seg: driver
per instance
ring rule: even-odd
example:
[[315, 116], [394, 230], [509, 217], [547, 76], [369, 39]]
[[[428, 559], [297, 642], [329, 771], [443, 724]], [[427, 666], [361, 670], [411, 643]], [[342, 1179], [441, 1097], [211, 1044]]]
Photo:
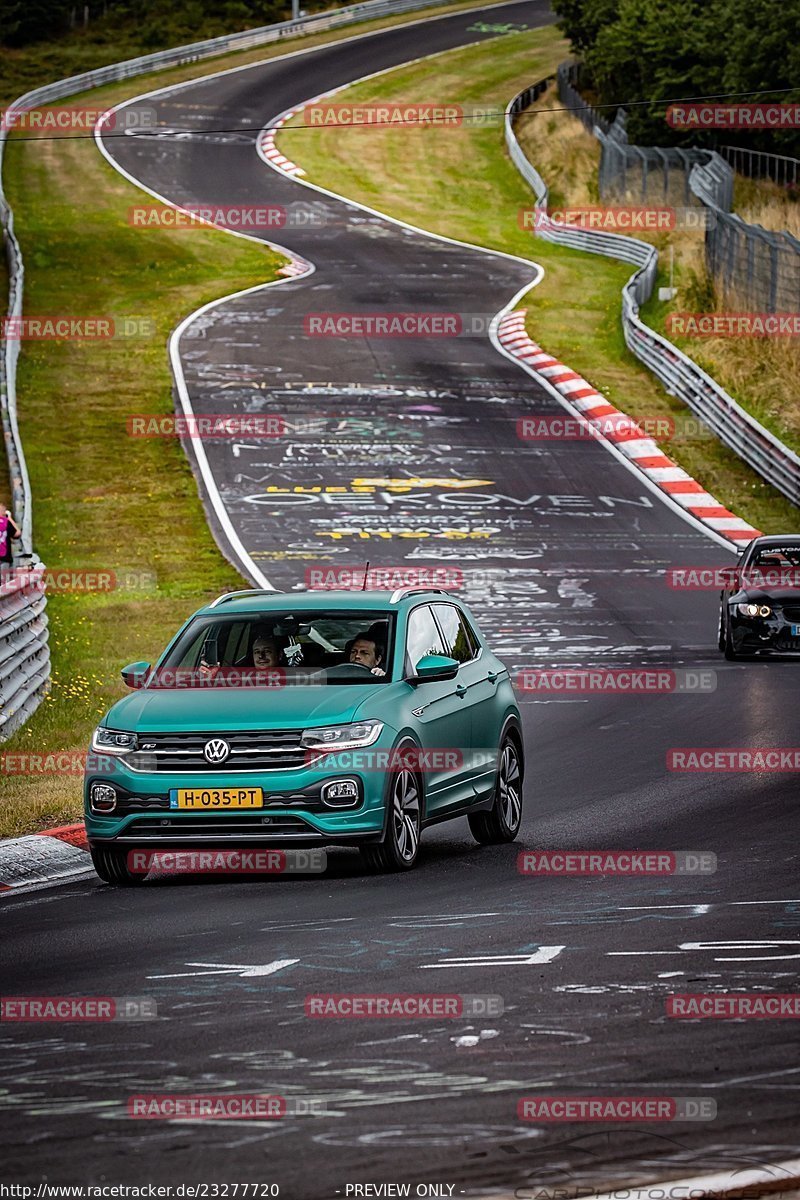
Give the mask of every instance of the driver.
[[349, 662], [366, 667], [373, 674], [377, 676], [385, 676], [385, 671], [381, 665], [384, 658], [384, 646], [367, 633], [357, 635], [351, 644], [348, 658]]

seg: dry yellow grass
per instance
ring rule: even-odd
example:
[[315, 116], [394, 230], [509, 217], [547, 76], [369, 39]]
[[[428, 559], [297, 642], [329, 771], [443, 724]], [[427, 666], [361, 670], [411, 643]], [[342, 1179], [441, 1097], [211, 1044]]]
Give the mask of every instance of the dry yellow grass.
[[[726, 388], [747, 410], [790, 445], [800, 451], [800, 397], [796, 386], [800, 373], [800, 346], [797, 339], [716, 337], [699, 339], [672, 337], [677, 344]], [[579, 206], [599, 203], [597, 185], [600, 144], [567, 112], [546, 112], [560, 104], [554, 88], [550, 88], [532, 108], [538, 114], [518, 123], [519, 141], [551, 190], [551, 208], [563, 205]], [[730, 311], [732, 298], [719, 295], [706, 271], [703, 232], [681, 228], [653, 234], [637, 233], [658, 246], [662, 271], [667, 274], [672, 254], [677, 295], [672, 303], [649, 302], [641, 315], [663, 333], [669, 311]], [[746, 221], [759, 220], [768, 228], [793, 228], [800, 236], [800, 207], [776, 187], [737, 178], [737, 211]], [[682, 191], [675, 190], [664, 202], [680, 208], [684, 203]], [[631, 191], [614, 203], [641, 204], [639, 195]], [[649, 204], [662, 204], [661, 199], [649, 199]]]
[[800, 195], [767, 181], [756, 181], [738, 176], [735, 181], [734, 202], [734, 211], [749, 223], [760, 224], [763, 228], [773, 231], [787, 231], [800, 240]]

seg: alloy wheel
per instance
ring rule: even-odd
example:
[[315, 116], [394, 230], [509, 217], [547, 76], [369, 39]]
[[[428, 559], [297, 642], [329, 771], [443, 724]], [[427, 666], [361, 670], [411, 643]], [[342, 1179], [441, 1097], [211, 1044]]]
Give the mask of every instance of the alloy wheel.
[[509, 739], [503, 746], [499, 768], [499, 774], [498, 783], [500, 804], [504, 819], [510, 831], [515, 831], [521, 821], [521, 775], [516, 747]]
[[420, 798], [418, 785], [412, 773], [407, 770], [401, 770], [394, 784], [392, 798], [392, 818], [394, 838], [398, 853], [404, 862], [411, 862], [415, 858], [419, 844], [420, 824]]

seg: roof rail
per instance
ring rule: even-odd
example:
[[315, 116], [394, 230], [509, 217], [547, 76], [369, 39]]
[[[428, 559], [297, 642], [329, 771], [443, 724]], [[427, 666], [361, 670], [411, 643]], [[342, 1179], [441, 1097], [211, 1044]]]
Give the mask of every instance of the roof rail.
[[413, 594], [438, 594], [448, 596], [451, 594], [444, 589], [431, 587], [409, 586], [408, 585], [399, 588], [394, 591], [390, 598], [390, 603], [396, 603], [401, 599]]
[[214, 608], [228, 601], [248, 596], [263, 596], [280, 594], [279, 589], [247, 589], [226, 593], [220, 596], [209, 605], [210, 608]]

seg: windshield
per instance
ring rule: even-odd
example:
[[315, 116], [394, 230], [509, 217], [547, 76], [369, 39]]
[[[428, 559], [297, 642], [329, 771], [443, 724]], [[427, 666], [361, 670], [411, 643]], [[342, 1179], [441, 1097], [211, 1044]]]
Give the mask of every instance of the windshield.
[[755, 569], [780, 568], [800, 568], [800, 542], [792, 544], [790, 543], [779, 546], [766, 545], [757, 548], [748, 565]]
[[185, 687], [213, 682], [245, 686], [317, 685], [331, 683], [380, 684], [388, 680], [387, 664], [391, 662], [395, 616], [374, 611], [340, 610], [297, 612], [288, 609], [265, 614], [207, 615], [192, 620], [163, 659], [150, 685], [168, 687], [178, 671]]
[[742, 573], [741, 581], [743, 587], [776, 588], [800, 589], [800, 542], [788, 542], [781, 545], [764, 545], [756, 547]]

